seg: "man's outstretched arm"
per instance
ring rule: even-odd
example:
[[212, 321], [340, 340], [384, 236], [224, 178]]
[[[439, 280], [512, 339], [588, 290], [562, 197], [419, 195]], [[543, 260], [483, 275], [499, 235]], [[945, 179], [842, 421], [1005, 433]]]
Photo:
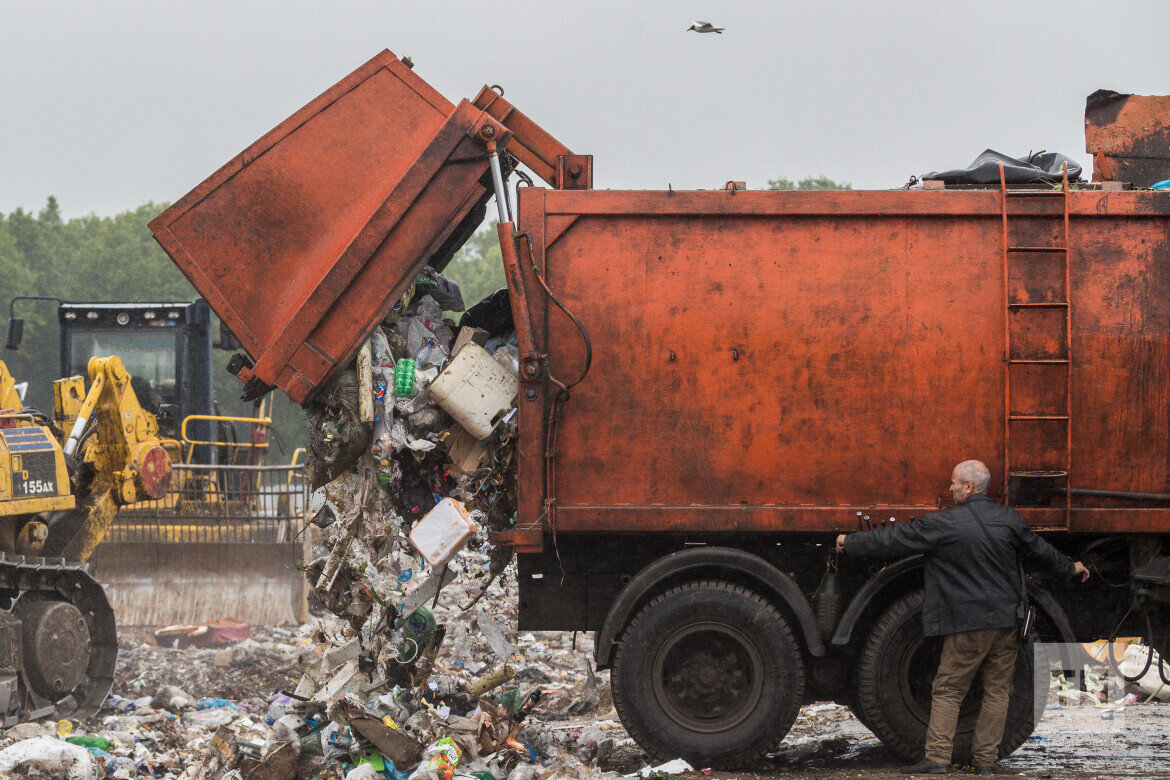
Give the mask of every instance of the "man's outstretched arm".
[[1015, 532], [1020, 541], [1023, 551], [1029, 556], [1038, 560], [1053, 573], [1068, 577], [1078, 576], [1082, 582], [1086, 581], [1090, 574], [1087, 568], [1080, 562], [1074, 562], [1069, 557], [1062, 553], [1041, 537], [1036, 534], [1020, 519], [1015, 526]]
[[938, 544], [945, 532], [942, 525], [931, 514], [918, 520], [908, 523], [891, 525], [887, 527], [868, 531], [839, 535], [837, 542], [837, 550], [852, 557], [866, 557], [887, 558], [926, 553]]

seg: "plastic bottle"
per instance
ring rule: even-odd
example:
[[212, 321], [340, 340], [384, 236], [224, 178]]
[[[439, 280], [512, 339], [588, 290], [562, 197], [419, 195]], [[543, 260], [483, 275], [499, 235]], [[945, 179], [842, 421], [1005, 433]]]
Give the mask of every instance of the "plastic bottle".
[[401, 628], [403, 637], [402, 641], [397, 644], [398, 659], [400, 663], [410, 664], [417, 660], [431, 640], [437, 624], [433, 615], [427, 607], [420, 607], [406, 617]]
[[528, 716], [541, 700], [542, 691], [538, 689], [531, 692], [525, 699], [523, 703], [513, 717], [517, 722], [521, 722]]
[[100, 736], [85, 735], [69, 736], [64, 741], [87, 748], [96, 748], [105, 751], [109, 749], [111, 743], [109, 739]]
[[264, 719], [265, 723], [270, 726], [274, 724], [278, 720], [285, 715], [285, 710], [278, 704], [274, 703], [270, 705]]

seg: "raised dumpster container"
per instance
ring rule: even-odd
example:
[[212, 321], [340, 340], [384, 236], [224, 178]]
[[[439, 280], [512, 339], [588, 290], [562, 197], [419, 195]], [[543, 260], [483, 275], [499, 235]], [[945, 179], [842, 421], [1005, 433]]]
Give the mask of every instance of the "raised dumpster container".
[[151, 223], [156, 239], [239, 340], [251, 360], [239, 361], [241, 377], [252, 380], [251, 395], [276, 386], [300, 403], [354, 355], [360, 344], [428, 260], [439, 269], [481, 223], [490, 190], [485, 142], [506, 145], [510, 134], [497, 120], [465, 100], [453, 105], [391, 53], [385, 50], [287, 119], [208, 178]]

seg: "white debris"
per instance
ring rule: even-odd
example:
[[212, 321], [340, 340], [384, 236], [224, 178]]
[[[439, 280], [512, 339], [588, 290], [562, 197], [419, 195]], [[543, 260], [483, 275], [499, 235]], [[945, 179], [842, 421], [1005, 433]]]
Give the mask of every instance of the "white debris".
[[97, 780], [98, 776], [89, 752], [83, 747], [49, 737], [36, 737], [20, 741], [0, 751], [0, 773], [10, 773], [25, 780]]

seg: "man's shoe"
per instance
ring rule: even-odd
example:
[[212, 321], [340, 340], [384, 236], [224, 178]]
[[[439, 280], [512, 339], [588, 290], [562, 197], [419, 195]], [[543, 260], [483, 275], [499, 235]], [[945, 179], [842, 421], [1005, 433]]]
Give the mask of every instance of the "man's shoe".
[[948, 771], [948, 765], [932, 761], [933, 760], [926, 759], [914, 765], [902, 767], [899, 771], [903, 774], [915, 775], [920, 774], [946, 774]]

